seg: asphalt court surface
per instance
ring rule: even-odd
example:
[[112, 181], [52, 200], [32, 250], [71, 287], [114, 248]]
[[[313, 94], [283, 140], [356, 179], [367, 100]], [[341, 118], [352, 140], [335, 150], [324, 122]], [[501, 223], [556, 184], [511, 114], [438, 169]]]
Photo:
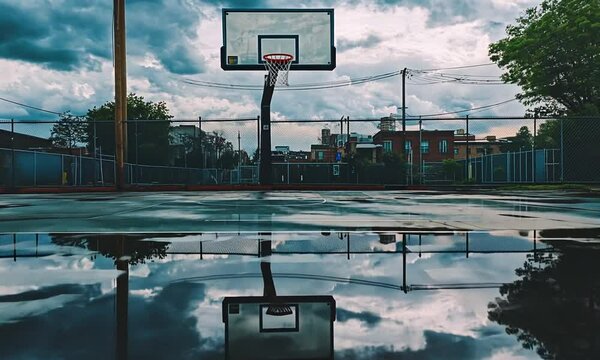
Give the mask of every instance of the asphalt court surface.
[[0, 232], [202, 232], [279, 231], [292, 232], [315, 231], [383, 231], [406, 230], [414, 231], [587, 229], [600, 228], [600, 197], [592, 197], [588, 194], [568, 192], [485, 192], [462, 194], [431, 191], [323, 191], [313, 192], [291, 191], [265, 192], [240, 191], [236, 192], [103, 193], [85, 194], [3, 195], [0, 199]]

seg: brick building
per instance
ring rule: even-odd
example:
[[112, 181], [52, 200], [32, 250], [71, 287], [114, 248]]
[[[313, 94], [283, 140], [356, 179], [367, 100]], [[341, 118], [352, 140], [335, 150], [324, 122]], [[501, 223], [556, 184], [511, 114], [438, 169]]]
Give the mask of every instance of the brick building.
[[[51, 140], [26, 134], [19, 133], [15, 132], [14, 135], [11, 131], [1, 130], [0, 128], [0, 148], [11, 148], [13, 143], [15, 149], [29, 150], [36, 149], [48, 149], [53, 148]], [[14, 136], [14, 141], [11, 145], [11, 137]]]
[[474, 158], [486, 155], [497, 154], [502, 152], [502, 147], [505, 145], [510, 143], [510, 140], [503, 138], [496, 138], [496, 136], [487, 136], [482, 139], [478, 139], [472, 134], [465, 135], [464, 131], [459, 130], [455, 135], [454, 142], [454, 158], [457, 160], [465, 160], [467, 156], [467, 145], [468, 143], [469, 158]]
[[421, 131], [380, 131], [373, 136], [373, 143], [380, 144], [383, 148], [383, 152], [393, 152], [401, 156], [406, 160], [414, 164], [421, 162], [421, 155], [424, 162], [440, 162], [446, 159], [454, 158], [454, 130], [423, 130]]

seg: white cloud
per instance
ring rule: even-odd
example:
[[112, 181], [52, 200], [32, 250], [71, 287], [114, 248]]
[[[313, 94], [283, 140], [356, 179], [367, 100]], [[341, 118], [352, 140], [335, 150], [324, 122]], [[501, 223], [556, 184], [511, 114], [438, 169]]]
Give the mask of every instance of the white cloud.
[[[336, 38], [363, 44], [339, 53], [335, 72], [297, 72], [289, 75], [292, 84], [338, 80], [408, 68], [423, 68], [455, 66], [489, 62], [487, 51], [489, 43], [503, 37], [504, 27], [536, 1], [530, 0], [491, 0], [470, 2], [465, 9], [453, 8], [451, 3], [431, 1], [410, 7], [404, 3], [385, 7], [363, 2], [325, 2], [313, 1], [307, 4], [318, 6], [333, 6], [336, 11]], [[166, 53], [157, 54], [153, 46], [135, 38], [128, 64], [129, 90], [153, 101], [165, 101], [175, 117], [181, 119], [254, 117], [259, 115], [261, 91], [245, 91], [197, 87], [181, 83], [185, 76], [169, 73], [164, 64]], [[0, 59], [0, 69], [4, 75], [0, 81], [0, 94], [5, 97], [55, 111], [70, 110], [74, 113], [84, 113], [91, 107], [101, 105], [113, 98], [113, 68], [110, 60], [94, 57], [99, 66], [72, 71], [59, 71], [14, 60]], [[378, 82], [350, 87], [316, 91], [276, 92], [272, 102], [273, 119], [339, 119], [343, 114], [354, 118], [377, 118], [395, 112], [391, 105], [401, 106], [401, 79], [397, 77]], [[198, 12], [185, 23], [197, 26], [185, 30], [186, 50], [203, 65], [204, 72], [191, 78], [230, 84], [262, 84], [263, 72], [225, 72], [220, 67], [221, 27], [220, 8], [201, 2], [193, 6], [188, 4], [186, 11]], [[407, 88], [407, 112], [411, 114], [435, 113], [456, 110], [468, 104], [479, 106], [506, 100], [519, 91], [515, 86], [473, 86], [452, 84], [429, 86], [419, 86], [408, 83]], [[315, 143], [322, 125], [291, 124], [273, 132], [273, 145], [287, 144], [296, 149], [308, 149], [309, 144]], [[243, 148], [252, 151], [256, 146], [256, 123], [207, 125], [210, 129], [220, 127], [233, 142], [239, 128], [242, 133]], [[24, 109], [0, 102], [0, 118], [57, 118], [50, 115]], [[522, 115], [525, 108], [516, 102], [480, 114], [501, 115]], [[514, 133], [515, 128], [497, 124], [481, 130], [487, 134], [493, 132], [509, 135]], [[494, 67], [467, 69], [469, 73], [499, 75], [499, 70]], [[375, 131], [374, 125], [353, 125], [352, 131]], [[137, 12], [152, 7], [135, 6]], [[365, 43], [364, 39], [374, 39], [372, 45]], [[447, 18], [440, 18], [440, 14], [447, 14]], [[200, 22], [192, 21], [196, 15]], [[333, 128], [337, 123], [327, 125]]]

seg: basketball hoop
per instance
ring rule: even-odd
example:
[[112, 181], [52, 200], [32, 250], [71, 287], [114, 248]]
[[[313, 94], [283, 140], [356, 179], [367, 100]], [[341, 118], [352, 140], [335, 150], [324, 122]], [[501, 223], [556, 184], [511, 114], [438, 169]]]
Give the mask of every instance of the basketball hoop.
[[279, 85], [289, 86], [288, 81], [288, 75], [292, 61], [293, 61], [293, 56], [289, 54], [281, 53], [270, 53], [263, 56], [264, 61], [266, 70], [269, 72], [270, 84], [268, 84], [272, 86]]

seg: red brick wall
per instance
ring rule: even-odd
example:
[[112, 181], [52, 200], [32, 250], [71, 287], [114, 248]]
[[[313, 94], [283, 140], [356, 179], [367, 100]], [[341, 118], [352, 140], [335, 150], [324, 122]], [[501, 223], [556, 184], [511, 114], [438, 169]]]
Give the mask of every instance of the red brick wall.
[[[425, 162], [440, 162], [446, 159], [454, 157], [454, 131], [450, 130], [442, 130], [438, 131], [422, 131], [421, 136], [423, 141], [429, 141], [429, 152], [422, 155]], [[420, 136], [419, 131], [406, 131], [406, 138], [401, 131], [389, 132], [379, 131], [374, 137], [374, 143], [383, 145], [384, 141], [392, 141], [392, 151], [406, 158], [408, 157], [404, 153], [404, 140], [410, 140], [412, 144], [413, 158], [413, 162], [417, 164], [420, 160], [419, 142]], [[441, 140], [447, 140], [447, 152], [440, 154], [439, 144]]]

